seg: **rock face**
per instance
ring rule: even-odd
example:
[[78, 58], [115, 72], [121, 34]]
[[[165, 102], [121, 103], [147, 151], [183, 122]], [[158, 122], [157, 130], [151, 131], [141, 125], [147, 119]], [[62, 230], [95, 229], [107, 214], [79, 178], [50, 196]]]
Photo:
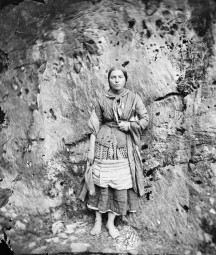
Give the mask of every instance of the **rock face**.
[[145, 197], [140, 200], [140, 211], [133, 219], [129, 217], [129, 222], [142, 229], [151, 229], [163, 233], [171, 239], [190, 244], [196, 244], [202, 252], [206, 249], [206, 234], [214, 244], [216, 223], [210, 211], [215, 209], [216, 161], [215, 135], [216, 117], [216, 104], [215, 48], [214, 41], [216, 33], [214, 11], [216, 7], [214, 1], [190, 0], [179, 1], [175, 0], [135, 1], [76, 1], [68, 0], [60, 1], [49, 0], [45, 4], [28, 1], [24, 1], [16, 6], [6, 5], [0, 12], [1, 25], [0, 46], [0, 123], [1, 127], [0, 138], [1, 144], [0, 151], [1, 163], [0, 167], [3, 177], [2, 187], [7, 188], [12, 186], [14, 192], [10, 199], [10, 207], [15, 213], [35, 214], [53, 211], [53, 217], [57, 220], [62, 218], [61, 204], [67, 205], [66, 214], [70, 217], [84, 212], [84, 206], [77, 201], [75, 192], [85, 168], [88, 145], [88, 137], [87, 122], [94, 103], [104, 90], [108, 89], [107, 76], [108, 69], [115, 64], [125, 66], [129, 73], [128, 88], [138, 92], [145, 103], [150, 115], [150, 124], [142, 137], [142, 153], [144, 172], [151, 186], [147, 189]]

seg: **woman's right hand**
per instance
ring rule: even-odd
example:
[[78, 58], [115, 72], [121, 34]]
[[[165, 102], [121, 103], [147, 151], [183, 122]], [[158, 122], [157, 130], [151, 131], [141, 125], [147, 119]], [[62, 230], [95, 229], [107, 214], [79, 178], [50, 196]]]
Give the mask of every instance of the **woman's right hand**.
[[94, 161], [94, 151], [92, 151], [90, 150], [87, 157], [87, 161], [88, 161], [90, 165], [92, 165]]

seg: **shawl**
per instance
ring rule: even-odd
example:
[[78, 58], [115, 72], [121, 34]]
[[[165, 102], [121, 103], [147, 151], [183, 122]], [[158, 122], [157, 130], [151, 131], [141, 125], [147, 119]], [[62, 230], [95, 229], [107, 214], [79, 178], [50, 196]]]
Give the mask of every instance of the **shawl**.
[[127, 90], [124, 89], [120, 94], [114, 94], [110, 89], [105, 96], [109, 98], [112, 98], [113, 100], [113, 107], [112, 107], [114, 115], [115, 120], [118, 125], [119, 122], [119, 117], [122, 117], [123, 113], [125, 107], [123, 101], [122, 102], [122, 97], [126, 95], [127, 93], [128, 95], [129, 90], [125, 89]]

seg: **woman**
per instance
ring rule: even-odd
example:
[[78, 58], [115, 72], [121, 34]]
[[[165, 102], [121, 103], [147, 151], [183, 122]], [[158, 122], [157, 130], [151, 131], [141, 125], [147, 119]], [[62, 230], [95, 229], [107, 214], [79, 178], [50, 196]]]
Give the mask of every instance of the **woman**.
[[120, 234], [114, 224], [115, 217], [119, 215], [126, 215], [127, 211], [132, 212], [136, 212], [138, 208], [138, 197], [144, 195], [144, 178], [142, 168], [142, 164], [139, 152], [140, 142], [140, 132], [146, 128], [149, 121], [147, 111], [140, 97], [135, 93], [125, 88], [128, 76], [126, 70], [122, 68], [118, 68], [112, 67], [108, 73], [108, 80], [110, 88], [108, 92], [99, 99], [89, 121], [89, 126], [91, 130], [90, 143], [90, 148], [88, 156], [88, 162], [92, 167], [92, 177], [94, 185], [95, 195], [89, 195], [87, 205], [89, 209], [95, 210], [96, 217], [94, 226], [90, 234], [97, 235], [101, 232], [102, 220], [102, 214], [108, 212], [108, 220], [106, 226], [111, 237], [116, 238]]

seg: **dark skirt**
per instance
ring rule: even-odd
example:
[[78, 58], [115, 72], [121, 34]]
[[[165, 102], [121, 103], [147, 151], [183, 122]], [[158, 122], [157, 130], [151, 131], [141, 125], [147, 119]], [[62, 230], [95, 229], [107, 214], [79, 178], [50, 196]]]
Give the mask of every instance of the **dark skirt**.
[[138, 196], [134, 191], [131, 187], [131, 189], [117, 190], [110, 187], [104, 188], [95, 185], [96, 192], [96, 196], [91, 196], [89, 195], [87, 203], [88, 208], [93, 210], [97, 210], [102, 213], [105, 213], [110, 211], [117, 215], [126, 215], [127, 212], [136, 212], [138, 209]]

